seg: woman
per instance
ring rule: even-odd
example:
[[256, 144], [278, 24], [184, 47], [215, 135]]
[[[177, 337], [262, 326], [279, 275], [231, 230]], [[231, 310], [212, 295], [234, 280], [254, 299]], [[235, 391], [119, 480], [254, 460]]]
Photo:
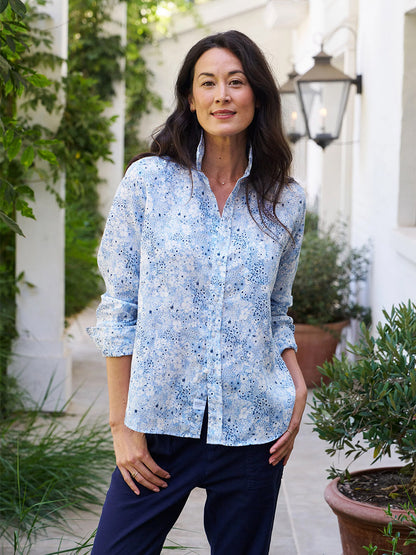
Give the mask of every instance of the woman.
[[97, 312], [97, 326], [89, 331], [107, 358], [111, 427], [117, 464], [103, 510], [92, 554], [150, 555], [159, 553], [192, 488], [205, 487], [207, 494], [204, 516], [205, 528], [213, 555], [267, 555], [282, 472], [292, 450], [306, 401], [306, 388], [296, 359], [292, 320], [287, 316], [303, 231], [305, 202], [303, 190], [287, 176], [292, 156], [282, 133], [279, 94], [263, 54], [249, 38], [236, 30], [205, 37], [190, 50], [180, 71], [176, 85], [177, 107], [154, 138], [150, 153], [140, 155], [128, 169], [113, 202], [99, 252], [99, 263], [107, 288]]

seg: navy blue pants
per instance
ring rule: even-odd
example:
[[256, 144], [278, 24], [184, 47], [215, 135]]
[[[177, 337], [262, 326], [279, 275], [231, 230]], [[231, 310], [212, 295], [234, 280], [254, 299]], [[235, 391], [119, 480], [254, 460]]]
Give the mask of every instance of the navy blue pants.
[[268, 462], [271, 443], [253, 446], [233, 447], [206, 444], [206, 423], [201, 438], [194, 439], [155, 434], [148, 434], [147, 439], [149, 450], [156, 462], [171, 474], [168, 487], [158, 492], [153, 492], [139, 485], [140, 495], [136, 496], [125, 483], [118, 469], [114, 471], [101, 516], [93, 549], [91, 555], [159, 555], [167, 535], [177, 520], [191, 491], [196, 487], [205, 488], [207, 496], [204, 511], [204, 525], [212, 555], [268, 555], [277, 500], [283, 469], [282, 462], [273, 467]]

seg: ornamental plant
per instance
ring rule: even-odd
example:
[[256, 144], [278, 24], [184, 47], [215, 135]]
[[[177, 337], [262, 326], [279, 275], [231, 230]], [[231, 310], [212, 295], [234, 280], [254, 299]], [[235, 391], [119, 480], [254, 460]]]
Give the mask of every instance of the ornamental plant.
[[[38, 0], [27, 6], [20, 0], [0, 0], [0, 417], [2, 417], [9, 397], [3, 385], [6, 375], [13, 341], [17, 334], [15, 323], [16, 302], [19, 286], [24, 280], [24, 274], [15, 275], [15, 234], [24, 235], [16, 220], [16, 215], [34, 219], [35, 215], [31, 207], [35, 194], [33, 183], [39, 180], [44, 181], [45, 173], [53, 175], [59, 165], [53, 150], [57, 143], [56, 139], [48, 128], [31, 120], [29, 113], [41, 106], [50, 113], [54, 109], [58, 84], [51, 81], [36, 69], [41, 66], [45, 71], [60, 62], [48, 51], [51, 41], [47, 32], [40, 30], [44, 17], [33, 4], [43, 5], [45, 0]], [[53, 178], [47, 180], [52, 193], [53, 189]]]
[[[38, 547], [43, 544], [42, 554], [66, 553], [87, 555], [91, 551], [92, 543], [91, 538], [81, 539], [71, 524], [83, 516], [81, 512], [94, 513], [101, 504], [107, 487], [106, 482], [114, 466], [114, 452], [110, 433], [105, 422], [93, 420], [88, 411], [81, 415], [66, 415], [66, 406], [55, 412], [44, 413], [43, 407], [53, 386], [52, 381], [41, 403], [36, 404], [27, 392], [21, 388], [13, 377], [7, 376], [7, 385], [4, 380], [0, 382], [0, 391], [7, 399], [7, 413], [0, 418], [0, 553], [12, 553], [22, 555], [33, 553], [32, 547], [38, 542]], [[50, 552], [47, 546], [59, 545], [61, 535], [71, 539], [78, 548]], [[32, 407], [31, 411], [24, 410], [27, 405]]]
[[[393, 447], [402, 461], [408, 463], [412, 476], [407, 489], [412, 495], [416, 493], [416, 304], [410, 301], [393, 306], [390, 313], [383, 311], [385, 321], [377, 323], [375, 337], [362, 324], [362, 337], [356, 345], [348, 344], [347, 351], [350, 355], [344, 354], [323, 365], [321, 372], [330, 378], [330, 383], [314, 390], [311, 417], [319, 437], [331, 445], [326, 451], [331, 456], [342, 450], [347, 457], [356, 459], [368, 451], [374, 451], [373, 463], [385, 455], [390, 456]], [[332, 476], [340, 473], [332, 468]]]
[[318, 230], [316, 218], [313, 214], [307, 214], [304, 238], [297, 271], [293, 286], [293, 305], [290, 310], [290, 314], [296, 323], [319, 325], [347, 320], [354, 318], [369, 323], [370, 317], [369, 309], [357, 303], [351, 290], [365, 281], [368, 272], [369, 260], [365, 246], [359, 249], [350, 247], [347, 239], [345, 226], [332, 227], [327, 230]]

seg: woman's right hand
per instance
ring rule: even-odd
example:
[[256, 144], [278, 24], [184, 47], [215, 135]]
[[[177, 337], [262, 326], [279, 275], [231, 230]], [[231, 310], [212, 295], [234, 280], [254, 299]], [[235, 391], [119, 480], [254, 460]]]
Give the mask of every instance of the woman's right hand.
[[124, 423], [111, 427], [113, 438], [114, 448], [116, 459], [116, 463], [125, 481], [135, 494], [139, 496], [140, 492], [137, 483], [155, 492], [159, 492], [161, 488], [165, 488], [169, 485], [164, 481], [170, 478], [169, 473], [157, 465], [148, 450], [146, 437], [144, 433], [137, 432], [127, 427]]

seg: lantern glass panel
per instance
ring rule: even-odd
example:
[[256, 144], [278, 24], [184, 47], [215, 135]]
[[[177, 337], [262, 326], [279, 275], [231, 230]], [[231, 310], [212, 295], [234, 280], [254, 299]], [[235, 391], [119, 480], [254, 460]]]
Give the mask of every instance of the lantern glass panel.
[[324, 142], [329, 139], [333, 140], [339, 137], [344, 113], [351, 81], [344, 81], [324, 81], [316, 82], [312, 81], [298, 82], [299, 90], [308, 129], [308, 133], [311, 138], [318, 142]]
[[298, 136], [299, 138], [305, 135], [306, 131], [305, 126], [304, 119], [299, 99], [295, 92], [291, 93], [281, 93], [282, 103], [282, 114], [285, 133], [289, 138]]

